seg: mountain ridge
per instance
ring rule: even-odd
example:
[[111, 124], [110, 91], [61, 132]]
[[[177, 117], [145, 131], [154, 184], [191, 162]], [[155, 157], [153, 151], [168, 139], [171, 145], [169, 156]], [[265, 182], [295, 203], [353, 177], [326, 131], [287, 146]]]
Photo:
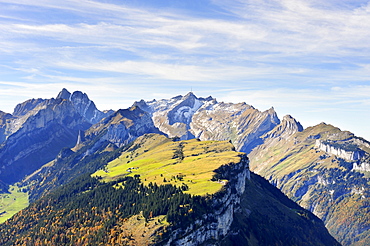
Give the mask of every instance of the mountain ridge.
[[[47, 127], [47, 122], [64, 122], [72, 127], [60, 136], [67, 136], [66, 132], [71, 132], [68, 144], [55, 145], [48, 158], [38, 162], [31, 170], [26, 168], [12, 181], [19, 181], [23, 175], [35, 173], [23, 183], [27, 187], [36, 187], [30, 191], [31, 201], [35, 200], [86, 171], [90, 171], [102, 164], [95, 162], [91, 167], [83, 166], [81, 161], [86, 161], [100, 157], [106, 152], [116, 153], [122, 147], [127, 147], [141, 135], [151, 133], [159, 133], [177, 140], [184, 140], [196, 138], [203, 141], [230, 141], [237, 150], [249, 154], [251, 162], [251, 170], [261, 175], [283, 191], [292, 199], [324, 220], [333, 235], [345, 245], [366, 245], [369, 239], [369, 221], [366, 213], [357, 214], [346, 206], [337, 213], [335, 208], [349, 202], [355, 207], [368, 206], [356, 197], [368, 197], [368, 179], [366, 175], [370, 161], [366, 153], [370, 153], [369, 142], [352, 134], [326, 124], [305, 128], [289, 114], [280, 121], [273, 107], [263, 112], [245, 103], [238, 104], [219, 102], [212, 97], [198, 98], [193, 93], [168, 99], [134, 102], [132, 107], [114, 112], [110, 111], [98, 113], [94, 103], [82, 92], [70, 93], [64, 88], [55, 99], [41, 99], [29, 100], [17, 109], [18, 115], [0, 114], [0, 138], [2, 130], [5, 134], [0, 153], [0, 161], [4, 160], [1, 155], [11, 145], [12, 139], [16, 139], [19, 129], [28, 134], [39, 126]], [[365, 154], [358, 160], [342, 160], [333, 152], [329, 153], [314, 144], [318, 141], [345, 149], [350, 149], [357, 145]], [[52, 117], [44, 112], [46, 108], [62, 109], [62, 105], [68, 105], [64, 118]], [[351, 226], [341, 227], [334, 222], [342, 220], [346, 210], [351, 211]], [[340, 185], [335, 186], [332, 181], [344, 176], [349, 183], [354, 184], [349, 192], [343, 190], [343, 182], [334, 181]], [[57, 129], [66, 129], [62, 124], [56, 124], [38, 136], [48, 137], [49, 132], [57, 133]], [[329, 206], [332, 193], [340, 200]], [[41, 139], [40, 146], [55, 138], [44, 139], [40, 137], [34, 137]], [[325, 190], [319, 187], [331, 182], [330, 187]], [[60, 181], [52, 181], [57, 172]], [[98, 114], [101, 120], [92, 125]], [[342, 236], [347, 233], [351, 235], [349, 239]], [[10, 129], [18, 129], [9, 135]], [[303, 185], [293, 185], [294, 181]], [[37, 186], [28, 186], [33, 182]], [[41, 180], [44, 185], [37, 185]], [[70, 112], [76, 112], [73, 117]], [[28, 122], [38, 122], [32, 125]], [[359, 218], [364, 218], [359, 224]], [[13, 122], [20, 122], [17, 126]], [[61, 161], [68, 158], [68, 162]], [[320, 208], [319, 200], [323, 204]], [[316, 175], [318, 171], [322, 176]], [[333, 210], [328, 208], [333, 205]], [[32, 159], [29, 163], [35, 163]], [[74, 94], [75, 99], [71, 100]]]
[[[149, 134], [138, 138], [129, 146], [120, 150], [118, 155], [107, 152], [101, 152], [101, 157], [111, 156], [108, 162], [117, 167], [114, 161], [125, 167], [119, 173], [103, 161], [97, 168], [105, 173], [118, 175], [108, 182], [103, 180], [98, 174], [93, 177], [88, 172], [52, 191], [0, 226], [1, 237], [0, 241], [1, 245], [11, 245], [26, 242], [30, 244], [52, 245], [74, 245], [78, 244], [93, 245], [113, 245], [117, 244], [138, 245], [238, 245], [241, 241], [246, 245], [266, 245], [273, 242], [277, 245], [339, 245], [328, 233], [322, 222], [312, 214], [288, 199], [280, 192], [257, 175], [249, 173], [248, 160], [245, 154], [236, 152], [228, 141], [213, 141], [183, 140], [169, 139], [162, 135]], [[184, 173], [185, 169], [172, 169], [177, 165], [186, 164], [192, 167], [198, 165], [202, 166], [197, 157], [202, 157], [217, 164], [212, 169], [218, 167], [214, 172], [213, 182], [221, 186], [220, 191], [213, 191], [203, 196], [183, 194], [182, 190], [187, 191], [187, 187], [179, 182], [188, 183], [191, 194], [193, 182], [198, 182], [191, 173]], [[158, 156], [165, 165], [166, 160], [173, 164], [160, 169], [164, 174], [171, 169], [176, 171], [164, 176], [172, 184], [165, 184], [149, 181], [143, 182], [150, 177], [144, 175], [143, 166], [136, 170], [135, 163], [140, 164], [143, 159], [152, 162], [146, 155]], [[183, 158], [172, 156], [178, 152], [172, 146], [184, 146]], [[159, 157], [157, 147], [162, 150], [166, 146], [166, 152], [171, 155]], [[130, 233], [122, 228], [129, 228], [135, 222], [137, 232]], [[177, 183], [182, 188], [177, 190], [171, 185]], [[132, 199], [136, 196], [141, 196], [144, 201]], [[265, 218], [261, 219], [262, 214], [269, 217], [267, 224]], [[236, 157], [235, 161], [230, 161], [230, 154]], [[127, 167], [134, 169], [134, 173], [126, 171]], [[155, 201], [147, 200], [152, 196], [156, 197]], [[218, 179], [224, 180], [223, 184], [219, 183]], [[68, 155], [61, 159], [69, 160]], [[85, 162], [86, 167], [93, 163]], [[83, 158], [77, 162], [83, 162]]]

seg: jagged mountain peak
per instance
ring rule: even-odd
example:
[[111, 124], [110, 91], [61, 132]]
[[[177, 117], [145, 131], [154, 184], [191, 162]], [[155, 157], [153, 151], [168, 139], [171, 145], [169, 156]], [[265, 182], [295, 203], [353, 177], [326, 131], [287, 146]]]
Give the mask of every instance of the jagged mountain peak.
[[192, 91], [190, 92], [189, 92], [184, 96], [179, 96], [180, 99], [185, 100], [189, 99], [190, 98], [197, 100], [204, 101], [204, 102], [213, 101], [213, 99], [216, 103], [217, 102], [216, 99], [211, 96], [206, 97], [206, 98], [201, 97], [197, 97]]
[[[147, 112], [142, 109], [138, 106], [131, 106], [130, 108], [124, 109], [120, 109], [115, 112], [112, 116], [113, 117], [115, 117], [119, 115], [123, 117], [130, 118], [135, 117], [139, 117], [143, 115], [141, 114], [147, 114]], [[110, 116], [109, 118], [111, 118]]]
[[13, 115], [13, 116], [18, 117], [24, 116], [25, 115], [30, 111], [36, 108], [39, 104], [44, 102], [46, 100], [44, 99], [39, 98], [37, 99], [30, 99], [24, 102], [17, 105], [14, 110]]
[[94, 125], [86, 131], [86, 135], [89, 140], [103, 133], [102, 139], [108, 141], [118, 147], [120, 147], [130, 142], [138, 137], [147, 133], [161, 133], [154, 125], [150, 114], [137, 106], [133, 106], [127, 109], [120, 109], [105, 118], [98, 123]]
[[279, 119], [275, 110], [274, 107], [271, 107], [270, 109], [266, 111], [270, 116], [271, 114], [271, 119], [273, 119], [273, 122], [278, 124], [280, 123], [280, 119]]
[[277, 115], [276, 111], [275, 111], [274, 107], [271, 107], [271, 108], [265, 111], [266, 112], [271, 115]]
[[[179, 95], [171, 98], [170, 101], [182, 101], [192, 99], [203, 101], [205, 102], [210, 101], [217, 100], [211, 96], [206, 97], [206, 98], [201, 97], [197, 97], [193, 91], [189, 92], [185, 95]], [[153, 101], [147, 102], [150, 103], [156, 102], [155, 98]], [[164, 98], [163, 100], [165, 100]]]
[[90, 123], [94, 124], [98, 122], [103, 118], [107, 116], [107, 115], [112, 112], [109, 111], [106, 113], [99, 111], [93, 101], [89, 99], [88, 95], [86, 93], [79, 91], [75, 91], [71, 94], [67, 89], [63, 88], [62, 91], [58, 93], [57, 99], [62, 99], [71, 101], [73, 105], [80, 114], [87, 119]]
[[0, 120], [12, 117], [12, 115], [8, 113], [4, 112], [0, 110]]
[[299, 122], [294, 118], [290, 115], [285, 115], [283, 118], [282, 123], [286, 124], [288, 128], [289, 127], [291, 129], [297, 130], [299, 132], [303, 131], [304, 129], [300, 122]]
[[251, 149], [251, 143], [267, 132], [273, 129], [280, 121], [274, 109], [272, 108], [263, 112], [261, 112], [245, 102], [235, 104], [231, 103], [219, 102], [214, 98], [210, 96], [205, 98], [195, 96], [193, 92], [190, 92], [184, 96], [179, 95], [170, 99], [165, 99], [149, 101], [145, 102], [141, 101], [134, 104], [140, 107], [151, 114], [155, 125], [164, 133], [171, 137], [178, 137], [183, 140], [196, 137], [202, 140], [209, 140], [213, 139], [224, 140], [231, 140], [238, 150], [245, 151]]
[[288, 114], [289, 115], [285, 115], [283, 118], [283, 120], [288, 121], [295, 120], [292, 116]]
[[147, 112], [152, 113], [152, 110], [150, 106], [142, 99], [139, 101], [135, 101], [133, 105], [134, 106], [136, 106], [143, 110]]
[[168, 112], [169, 124], [172, 125], [176, 123], [180, 123], [189, 124], [194, 113], [203, 105], [203, 101], [199, 100], [193, 93], [189, 92], [186, 96], [182, 97], [182, 98], [181, 102]]
[[186, 99], [184, 98], [188, 98], [192, 97], [197, 99], [197, 98], [193, 92], [189, 92], [182, 98]]
[[72, 102], [73, 100], [73, 99], [90, 100], [87, 94], [80, 91], [74, 91], [71, 96], [70, 99]]
[[71, 94], [67, 89], [63, 88], [62, 91], [60, 91], [57, 97], [57, 99], [59, 98], [69, 100], [71, 95]]
[[302, 125], [294, 118], [290, 115], [285, 115], [280, 123], [273, 129], [269, 132], [264, 135], [263, 138], [273, 138], [277, 139], [282, 138], [288, 138], [294, 134], [294, 133], [303, 131], [304, 129]]
[[80, 113], [81, 113], [83, 109], [81, 108], [84, 108], [84, 110], [88, 110], [84, 107], [89, 107], [91, 103], [92, 104], [91, 107], [94, 108], [95, 111], [96, 107], [93, 101], [90, 100], [87, 94], [81, 91], [75, 91], [72, 93], [70, 93], [67, 89], [63, 88], [61, 92], [60, 91], [56, 99], [63, 99], [71, 101], [74, 105], [75, 107], [80, 108]]

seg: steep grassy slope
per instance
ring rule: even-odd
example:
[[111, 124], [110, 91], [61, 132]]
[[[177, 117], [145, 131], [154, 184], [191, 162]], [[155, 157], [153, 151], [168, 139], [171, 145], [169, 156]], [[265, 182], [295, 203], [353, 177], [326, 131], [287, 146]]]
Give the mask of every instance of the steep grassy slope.
[[[264, 143], [252, 151], [249, 156], [251, 163], [251, 170], [267, 178], [293, 200], [322, 218], [330, 232], [344, 245], [368, 245], [370, 241], [370, 235], [369, 180], [364, 174], [353, 169], [354, 164], [362, 163], [364, 159], [354, 160], [343, 159], [337, 155], [352, 157], [354, 152], [366, 153], [367, 143], [360, 139], [356, 138], [349, 132], [344, 132], [339, 129], [327, 124], [320, 124], [289, 136], [282, 137], [273, 130], [264, 137]], [[322, 142], [331, 144], [337, 148], [327, 148], [336, 154], [325, 152], [319, 146]]]

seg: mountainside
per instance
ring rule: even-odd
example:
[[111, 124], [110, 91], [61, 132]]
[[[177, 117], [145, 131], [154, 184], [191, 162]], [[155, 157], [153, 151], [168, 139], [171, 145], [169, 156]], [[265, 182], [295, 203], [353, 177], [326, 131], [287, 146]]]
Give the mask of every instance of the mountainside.
[[[247, 157], [242, 153], [234, 151], [234, 147], [227, 141], [208, 141], [202, 142], [197, 140], [179, 141], [169, 139], [162, 135], [150, 134], [138, 138], [131, 145], [115, 150], [102, 150], [100, 158], [110, 160], [106, 162], [100, 161], [99, 171], [90, 176], [90, 173], [80, 175], [70, 182], [44, 196], [0, 226], [0, 245], [29, 244], [50, 245], [203, 245], [249, 245], [339, 245], [329, 234], [321, 221], [308, 211], [303, 209], [285, 197], [282, 193], [260, 177], [249, 172]], [[96, 164], [85, 162], [83, 166], [91, 166]], [[68, 156], [60, 159], [68, 162]]]
[[199, 138], [201, 140], [231, 140], [235, 146], [237, 150], [247, 153], [252, 149], [259, 144], [259, 137], [274, 128], [280, 122], [273, 108], [264, 112], [261, 112], [251, 106], [244, 103], [236, 104], [219, 102], [211, 97], [205, 98], [198, 98], [191, 92], [184, 96], [178, 96], [168, 100], [164, 99], [158, 101], [154, 100], [149, 102], [141, 101], [134, 104], [151, 113], [155, 126], [170, 137], [178, 137], [181, 139]]
[[95, 105], [95, 103], [88, 98], [87, 94], [77, 91], [73, 92], [72, 94], [65, 89], [64, 89], [58, 94], [57, 99], [61, 98], [67, 100], [71, 102], [78, 113], [86, 119], [92, 124], [94, 124], [98, 122], [103, 118], [107, 116], [107, 114], [98, 110]]
[[[77, 176], [94, 171], [102, 165], [111, 158], [113, 158], [120, 153], [119, 147], [129, 147], [132, 141], [141, 136], [147, 133], [160, 133], [151, 120], [148, 114], [137, 107], [133, 107], [123, 110], [119, 110], [92, 126], [84, 132], [80, 130], [76, 144], [73, 148], [66, 147], [60, 150], [55, 159], [44, 165], [36, 171], [26, 177], [19, 186], [28, 187], [30, 200], [34, 201], [45, 194], [49, 191], [67, 183]], [[112, 157], [104, 154], [107, 152], [112, 152]]]
[[12, 134], [2, 143], [0, 150], [1, 168], [0, 175], [0, 179], [5, 182], [16, 182], [25, 175], [35, 170], [45, 163], [53, 159], [62, 147], [71, 147], [75, 144], [78, 131], [87, 128], [91, 125], [76, 112], [70, 102], [59, 99], [54, 99], [47, 101], [25, 116], [14, 119], [14, 125], [16, 128]]
[[8, 113], [6, 113], [2, 111], [0, 111], [0, 143], [4, 142], [6, 138], [6, 134], [7, 126], [8, 122], [12, 119], [12, 115]]
[[154, 125], [150, 115], [139, 107], [134, 106], [127, 109], [121, 109], [117, 111], [103, 120], [93, 126], [85, 132], [84, 138], [88, 139], [92, 139], [99, 135], [105, 135], [101, 138], [110, 142], [119, 147], [126, 145], [138, 137], [143, 135], [147, 133], [161, 133]]
[[249, 154], [251, 161], [251, 170], [263, 176], [280, 189], [292, 199], [321, 218], [331, 233], [344, 245], [370, 245], [370, 208], [369, 195], [370, 195], [368, 170], [369, 162], [369, 142], [355, 136], [349, 132], [344, 132], [337, 128], [323, 123], [300, 131], [294, 122], [290, 119], [292, 131], [290, 135], [283, 136], [280, 128], [276, 128], [262, 137], [264, 142]]
[[[185, 139], [196, 137], [202, 140], [231, 140], [238, 150], [247, 153], [251, 159], [251, 169], [263, 176], [279, 188], [292, 199], [322, 218], [334, 236], [345, 245], [366, 245], [370, 243], [370, 237], [368, 195], [370, 163], [369, 158], [370, 153], [369, 142], [356, 137], [352, 134], [333, 127], [322, 132], [312, 133], [304, 139], [298, 137], [301, 131], [308, 132], [313, 128], [303, 129], [301, 124], [288, 114], [281, 122], [273, 109], [261, 112], [246, 104], [219, 103], [213, 98], [197, 98], [194, 94], [190, 93], [185, 96], [178, 96], [168, 100], [151, 101], [147, 102], [142, 101], [134, 103], [152, 114], [155, 125], [162, 131], [172, 137], [176, 136]], [[322, 188], [310, 190], [313, 184], [321, 185], [316, 179], [321, 176], [312, 174], [312, 170], [332, 180], [340, 179], [342, 182], [334, 181], [334, 188], [330, 188], [327, 192], [332, 193], [338, 189], [339, 197], [334, 204], [326, 202], [321, 204], [321, 199], [328, 200], [333, 199], [324, 192]], [[315, 148], [317, 155], [311, 157], [310, 148]], [[335, 159], [325, 158], [324, 155], [333, 155]], [[351, 218], [347, 220], [346, 213], [350, 214]], [[345, 219], [346, 223], [337, 223]], [[308, 177], [314, 176], [313, 180]], [[309, 203], [319, 204], [316, 206]], [[347, 178], [342, 180], [342, 176]], [[343, 201], [343, 196], [347, 197]]]
[[[213, 174], [217, 167], [208, 165], [211, 159], [202, 160], [208, 155], [208, 149], [216, 148], [220, 155], [236, 150], [249, 155], [251, 170], [264, 177], [281, 190], [290, 198], [322, 219], [332, 235], [344, 245], [370, 245], [369, 206], [370, 142], [324, 123], [304, 129], [300, 123], [288, 114], [280, 121], [273, 108], [262, 112], [245, 103], [238, 104], [219, 102], [212, 97], [198, 98], [192, 93], [167, 99], [135, 102], [131, 108], [100, 112], [84, 92], [69, 92], [64, 88], [55, 99], [31, 99], [16, 106], [12, 115], [0, 111], [0, 217], [0, 221], [4, 221], [26, 206], [53, 194], [62, 187], [82, 179], [93, 173], [106, 182], [116, 182], [119, 178], [129, 176], [130, 182], [148, 187], [150, 182], [159, 185], [173, 185], [172, 191], [194, 196], [206, 196], [232, 183], [233, 177], [219, 178], [225, 170], [221, 170], [221, 174]], [[244, 192], [239, 189], [232, 191], [223, 202], [236, 201], [233, 211], [234, 217], [228, 226], [228, 232], [205, 232], [212, 229], [207, 221], [201, 234], [219, 238], [224, 244], [246, 239], [251, 245], [268, 244], [255, 228], [269, 234], [279, 245], [295, 243], [283, 241], [281, 232], [270, 229], [265, 231], [266, 221], [272, 221], [284, 231], [291, 229], [292, 223], [277, 224], [280, 219], [287, 219], [296, 208], [288, 200], [260, 178], [251, 173]], [[166, 176], [166, 172], [156, 173], [159, 169], [174, 172], [172, 168], [182, 168], [181, 174]], [[289, 208], [281, 208], [264, 204], [272, 201], [271, 197]], [[146, 216], [136, 213], [124, 218], [132, 222]], [[199, 167], [183, 166], [188, 161], [193, 164], [202, 163], [205, 171]], [[189, 227], [189, 238], [202, 236]], [[271, 211], [279, 211], [284, 215], [265, 217]], [[316, 230], [314, 225], [306, 224], [304, 231]], [[307, 212], [297, 213], [302, 218], [312, 217]], [[176, 241], [184, 235], [174, 233], [172, 240]], [[144, 134], [162, 134], [153, 139]], [[98, 189], [108, 189], [112, 184], [103, 187], [97, 182]], [[184, 175], [193, 177], [193, 183], [185, 179]], [[218, 149], [216, 141], [221, 141], [219, 145], [229, 147]], [[210, 210], [223, 213], [217, 206]], [[257, 216], [248, 213], [256, 208]], [[245, 222], [260, 224], [256, 228]], [[237, 165], [233, 165], [233, 169], [241, 171]], [[121, 230], [128, 230], [122, 222]], [[62, 208], [55, 203], [55, 210]], [[192, 157], [184, 155], [187, 150]], [[89, 179], [94, 184], [97, 178]], [[140, 175], [140, 181], [136, 178], [135, 174]], [[260, 202], [252, 203], [251, 198]], [[17, 223], [22, 223], [19, 215]], [[212, 174], [217, 178], [212, 181]], [[80, 189], [73, 196], [80, 194]], [[195, 149], [189, 150], [189, 145]], [[79, 207], [74, 203], [73, 208]]]
[[7, 114], [1, 114], [0, 127], [1, 125], [0, 139], [3, 140], [0, 149], [0, 180], [7, 183], [13, 183], [18, 181], [26, 175], [31, 173], [44, 164], [54, 159], [61, 149], [65, 147], [72, 147], [75, 145], [79, 131], [88, 129], [94, 121], [100, 121], [105, 114], [97, 110], [93, 102], [88, 99], [87, 95], [80, 92], [75, 92], [71, 95], [67, 90], [63, 89], [56, 99], [32, 99], [20, 104], [16, 106], [13, 115]]

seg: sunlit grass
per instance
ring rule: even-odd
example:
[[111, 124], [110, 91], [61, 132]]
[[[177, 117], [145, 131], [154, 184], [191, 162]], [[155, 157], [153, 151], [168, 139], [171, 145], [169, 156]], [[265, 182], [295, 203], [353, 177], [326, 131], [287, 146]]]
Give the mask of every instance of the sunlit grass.
[[28, 206], [29, 202], [28, 198], [28, 194], [24, 192], [21, 192], [17, 186], [10, 186], [9, 191], [11, 193], [6, 193], [0, 194], [0, 223], [4, 222], [13, 216], [14, 214]]
[[[225, 164], [240, 162], [240, 153], [234, 151], [232, 144], [227, 141], [207, 141], [201, 142], [197, 140], [177, 141], [172, 141], [160, 135], [153, 135], [154, 139], [146, 137], [137, 140], [134, 144], [140, 144], [140, 148], [132, 148], [125, 152], [118, 158], [107, 165], [104, 170], [97, 171], [93, 176], [101, 176], [103, 181], [112, 181], [124, 176], [129, 176], [140, 175], [141, 180], [145, 184], [152, 182], [159, 184], [172, 184], [180, 187], [185, 185], [189, 188], [186, 192], [195, 195], [213, 194], [221, 189], [224, 183], [211, 181], [214, 174], [214, 170]], [[182, 153], [181, 157], [175, 157], [178, 152]]]

